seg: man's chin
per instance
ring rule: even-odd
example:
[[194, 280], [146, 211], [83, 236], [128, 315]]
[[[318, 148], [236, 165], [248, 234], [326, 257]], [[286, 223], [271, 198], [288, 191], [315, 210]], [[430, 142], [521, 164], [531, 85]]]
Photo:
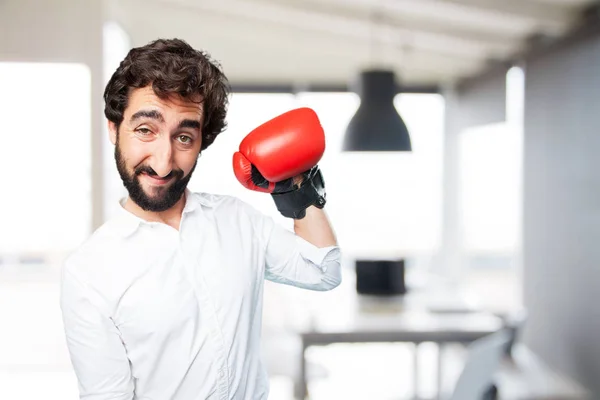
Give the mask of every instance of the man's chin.
[[136, 196], [130, 196], [131, 200], [135, 203], [141, 208], [146, 211], [155, 212], [160, 212], [165, 211], [173, 206], [175, 204], [169, 204], [172, 202], [168, 202], [166, 196], [148, 196], [146, 195], [141, 198]]
[[167, 201], [168, 197], [168, 193], [167, 188], [155, 188], [148, 190], [143, 188], [143, 196], [147, 203], [157, 204], [162, 204]]
[[155, 187], [142, 184], [137, 187], [137, 190], [129, 193], [131, 200], [146, 211], [160, 212], [168, 209], [172, 207], [180, 200], [184, 193], [177, 195], [170, 190], [172, 185], [166, 185], [163, 187]]
[[155, 199], [159, 200], [166, 197], [170, 185], [160, 186], [143, 185], [141, 186], [144, 196], [150, 199]]

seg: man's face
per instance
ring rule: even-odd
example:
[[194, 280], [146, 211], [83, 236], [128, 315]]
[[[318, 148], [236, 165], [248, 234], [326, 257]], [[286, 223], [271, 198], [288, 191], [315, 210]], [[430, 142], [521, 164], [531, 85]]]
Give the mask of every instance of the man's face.
[[175, 96], [163, 100], [155, 95], [151, 87], [146, 87], [131, 91], [128, 106], [124, 113], [124, 118], [118, 130], [114, 124], [109, 122], [110, 139], [115, 145], [115, 156], [118, 171], [131, 199], [144, 210], [155, 212], [164, 211], [174, 206], [183, 194], [194, 170], [201, 147], [202, 104], [184, 100]]

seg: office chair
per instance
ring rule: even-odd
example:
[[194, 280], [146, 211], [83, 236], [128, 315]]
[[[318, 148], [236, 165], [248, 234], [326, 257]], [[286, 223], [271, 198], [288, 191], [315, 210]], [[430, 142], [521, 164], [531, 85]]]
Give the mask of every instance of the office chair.
[[500, 331], [482, 338], [472, 343], [468, 347], [468, 352], [466, 361], [463, 369], [457, 381], [451, 396], [448, 400], [491, 400], [495, 398], [496, 392], [493, 377], [500, 365], [502, 359], [505, 355], [505, 350], [511, 338], [510, 332], [504, 329]]

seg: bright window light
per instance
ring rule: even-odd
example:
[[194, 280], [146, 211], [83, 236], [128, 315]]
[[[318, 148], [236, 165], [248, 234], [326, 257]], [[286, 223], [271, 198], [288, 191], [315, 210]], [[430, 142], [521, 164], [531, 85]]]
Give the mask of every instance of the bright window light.
[[0, 215], [0, 254], [31, 253], [70, 251], [89, 235], [91, 220], [91, 153], [90, 146], [91, 124], [90, 70], [85, 66], [78, 64], [16, 63], [0, 63], [0, 107], [3, 132], [0, 138], [0, 168], [3, 176]]

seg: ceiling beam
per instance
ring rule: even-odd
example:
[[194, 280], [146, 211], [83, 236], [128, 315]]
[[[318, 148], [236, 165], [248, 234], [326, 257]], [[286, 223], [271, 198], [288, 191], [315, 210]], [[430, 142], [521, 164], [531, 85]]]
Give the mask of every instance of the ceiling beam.
[[[304, 85], [282, 84], [250, 83], [234, 82], [231, 84], [232, 92], [239, 93], [288, 93], [311, 92], [320, 92], [324, 93], [339, 92], [352, 92], [353, 88], [349, 85], [339, 84], [312, 84]], [[435, 94], [440, 93], [440, 88], [435, 85], [403, 85], [399, 87], [399, 93], [412, 93]]]
[[521, 33], [494, 32], [478, 29], [465, 24], [458, 25], [438, 20], [427, 19], [427, 16], [417, 17], [410, 15], [405, 15], [393, 9], [394, 5], [384, 6], [379, 9], [374, 8], [371, 1], [362, 0], [358, 1], [347, 0], [285, 0], [285, 4], [300, 9], [308, 9], [317, 12], [359, 19], [372, 24], [380, 21], [392, 27], [413, 30], [471, 40], [476, 37], [479, 42], [484, 42], [491, 45], [502, 44], [506, 45], [507, 40], [522, 39]]
[[[485, 59], [448, 54], [411, 47], [404, 48], [396, 43], [379, 44], [377, 49], [371, 49], [371, 38], [358, 36], [348, 40], [349, 36], [333, 34], [327, 30], [294, 31], [288, 24], [257, 24], [255, 19], [239, 16], [228, 11], [224, 13], [210, 9], [201, 9], [184, 1], [162, 0], [129, 0], [120, 4], [119, 14], [127, 16], [123, 23], [136, 45], [141, 45], [158, 36], [172, 35], [175, 31], [192, 42], [200, 38], [199, 46], [205, 46], [210, 42], [212, 51], [223, 56], [232, 52], [236, 55], [247, 57], [245, 64], [261, 63], [266, 54], [275, 52], [276, 56], [285, 64], [286, 55], [301, 55], [308, 60], [316, 57], [320, 60], [337, 60], [344, 65], [351, 64], [398, 67], [417, 68], [421, 71], [430, 72], [442, 71], [468, 72], [486, 64]], [[158, 13], [166, 19], [180, 21], [177, 28], [164, 27], [160, 24], [154, 25], [150, 23]], [[385, 55], [378, 61], [370, 52], [377, 53], [380, 49]], [[246, 32], [254, 28], [252, 34], [240, 38], [240, 32]], [[140, 6], [146, 6], [146, 13], [135, 13]], [[163, 8], [169, 6], [168, 12]], [[294, 42], [302, 39], [301, 43]]]
[[393, 26], [389, 24], [380, 24], [375, 29], [373, 23], [367, 19], [354, 18], [293, 7], [284, 4], [265, 1], [223, 0], [216, 2], [185, 0], [153, 0], [169, 5], [179, 4], [205, 12], [211, 12], [300, 29], [322, 32], [354, 39], [372, 41], [377, 44], [382, 44], [404, 48], [412, 48], [418, 51], [430, 52], [482, 61], [488, 58], [499, 58], [514, 52], [514, 44], [507, 41], [490, 42], [474, 37], [458, 37], [446, 34], [409, 29]]
[[458, 81], [455, 86], [462, 89], [478, 83], [498, 74], [505, 74], [508, 69], [512, 66], [519, 66], [546, 56], [570, 46], [574, 46], [592, 37], [600, 37], [600, 3], [594, 3], [577, 12], [577, 16], [572, 23], [572, 27], [560, 37], [556, 38], [552, 38], [546, 37], [539, 40], [531, 40], [528, 47], [504, 61], [492, 64], [485, 68], [480, 73]]
[[440, 0], [423, 0], [425, 1], [441, 3], [441, 2], [472, 9], [482, 12], [516, 18], [527, 19], [544, 30], [545, 33], [562, 33], [569, 25], [576, 16], [576, 12], [574, 9], [556, 4], [543, 4], [528, 0]]
[[420, 26], [442, 28], [450, 35], [457, 34], [462, 31], [476, 33], [493, 37], [494, 36], [522, 37], [531, 34], [533, 30], [542, 29], [543, 33], [556, 35], [561, 33], [568, 25], [574, 8], [553, 4], [543, 5], [527, 0], [397, 0], [328, 0], [324, 1], [312, 0], [282, 0], [277, 3], [306, 7], [306, 3], [311, 3], [311, 7], [328, 7], [334, 11], [343, 10], [366, 13], [378, 12], [384, 14], [389, 20], [397, 20], [400, 25], [413, 22]]
[[579, 14], [579, 19], [567, 33], [561, 37], [557, 38], [549, 38], [531, 41], [529, 47], [514, 56], [516, 63], [529, 62], [539, 59], [559, 51], [561, 51], [570, 46], [575, 46], [591, 38], [596, 38], [600, 37], [600, 2], [595, 2], [584, 8]]

